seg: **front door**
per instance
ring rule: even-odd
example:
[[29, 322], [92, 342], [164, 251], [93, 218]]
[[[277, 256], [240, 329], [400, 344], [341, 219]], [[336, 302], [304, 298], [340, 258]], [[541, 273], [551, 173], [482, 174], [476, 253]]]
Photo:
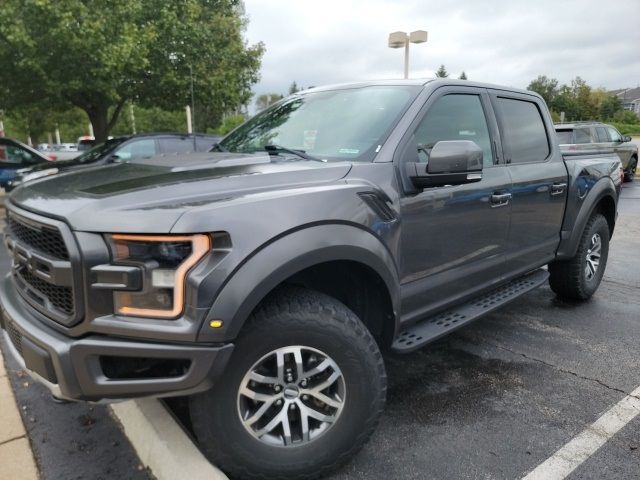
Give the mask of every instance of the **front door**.
[[403, 320], [417, 319], [424, 314], [444, 306], [500, 281], [503, 275], [503, 254], [506, 248], [511, 208], [508, 198], [511, 186], [508, 172], [504, 165], [500, 164], [494, 146], [498, 144], [497, 134], [486, 91], [478, 88], [444, 87], [432, 94], [412, 128], [412, 132], [402, 149], [414, 161], [428, 162], [429, 152], [436, 142], [446, 140], [472, 140], [483, 150], [483, 169], [481, 181], [463, 185], [427, 188], [417, 193], [405, 195], [401, 200], [402, 218], [402, 255], [400, 268], [402, 278]]

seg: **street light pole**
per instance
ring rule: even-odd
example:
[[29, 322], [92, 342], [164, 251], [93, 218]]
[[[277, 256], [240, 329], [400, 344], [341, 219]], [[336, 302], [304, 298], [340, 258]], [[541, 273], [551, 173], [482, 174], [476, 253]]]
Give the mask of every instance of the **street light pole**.
[[399, 31], [390, 33], [388, 40], [388, 46], [391, 48], [398, 48], [405, 47], [404, 64], [404, 78], [409, 79], [409, 44], [412, 43], [418, 44], [419, 43], [425, 43], [427, 40], [427, 31], [419, 30], [408, 33]]

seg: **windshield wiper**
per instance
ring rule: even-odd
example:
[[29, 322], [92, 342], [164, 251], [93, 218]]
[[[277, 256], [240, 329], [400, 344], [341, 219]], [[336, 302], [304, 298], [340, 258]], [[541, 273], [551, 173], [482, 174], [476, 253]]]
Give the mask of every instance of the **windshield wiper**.
[[265, 145], [264, 150], [271, 155], [277, 155], [282, 152], [292, 154], [304, 159], [309, 160], [326, 163], [326, 160], [315, 157], [308, 154], [302, 150], [292, 149], [285, 147], [277, 145]]

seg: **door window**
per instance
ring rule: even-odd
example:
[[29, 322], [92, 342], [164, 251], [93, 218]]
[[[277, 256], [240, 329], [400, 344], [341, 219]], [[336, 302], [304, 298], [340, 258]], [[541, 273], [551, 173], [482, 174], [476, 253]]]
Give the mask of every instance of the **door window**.
[[130, 160], [138, 158], [145, 158], [157, 155], [155, 139], [146, 139], [130, 142], [123, 147], [114, 153], [122, 160]]
[[588, 128], [579, 128], [575, 130], [575, 139], [576, 139], [575, 143], [578, 144], [584, 144], [593, 143], [593, 139], [591, 135], [591, 130]]
[[7, 166], [13, 165], [17, 166], [34, 163], [34, 157], [32, 153], [16, 145], [7, 144], [1, 146], [2, 151], [0, 153], [0, 161]]
[[617, 130], [615, 128], [611, 127], [607, 127], [608, 132], [611, 140], [611, 142], [617, 143], [621, 143], [623, 141], [621, 136]]
[[545, 126], [540, 112], [536, 104], [528, 101], [505, 98], [497, 98], [497, 106], [500, 114], [502, 127], [502, 139], [509, 152], [511, 163], [525, 163], [545, 161], [550, 152], [549, 143]]
[[604, 127], [597, 127], [595, 128], [596, 132], [597, 142], [600, 143], [607, 143], [610, 141], [606, 130]]
[[419, 161], [426, 162], [433, 146], [439, 141], [462, 140], [474, 141], [483, 151], [483, 162], [485, 166], [493, 164], [493, 158], [489, 131], [481, 101], [479, 95], [463, 94], [450, 94], [437, 99], [430, 108], [414, 133], [415, 141], [415, 147], [418, 153]]

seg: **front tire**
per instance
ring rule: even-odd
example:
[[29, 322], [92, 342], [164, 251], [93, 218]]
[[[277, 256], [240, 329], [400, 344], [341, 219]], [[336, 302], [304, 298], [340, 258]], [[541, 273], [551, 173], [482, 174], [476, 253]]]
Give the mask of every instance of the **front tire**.
[[385, 402], [386, 377], [382, 356], [371, 334], [353, 312], [334, 298], [306, 289], [290, 287], [282, 289], [258, 307], [247, 321], [237, 341], [226, 371], [211, 390], [191, 398], [189, 407], [194, 431], [202, 449], [210, 461], [235, 478], [313, 478], [327, 474], [345, 462], [361, 448], [374, 430]]
[[610, 234], [607, 220], [602, 214], [596, 213], [591, 216], [584, 229], [575, 256], [569, 260], [555, 261], [548, 266], [550, 276], [549, 281], [551, 289], [560, 297], [577, 300], [586, 300], [594, 294], [602, 279], [606, 266], [608, 255]]

